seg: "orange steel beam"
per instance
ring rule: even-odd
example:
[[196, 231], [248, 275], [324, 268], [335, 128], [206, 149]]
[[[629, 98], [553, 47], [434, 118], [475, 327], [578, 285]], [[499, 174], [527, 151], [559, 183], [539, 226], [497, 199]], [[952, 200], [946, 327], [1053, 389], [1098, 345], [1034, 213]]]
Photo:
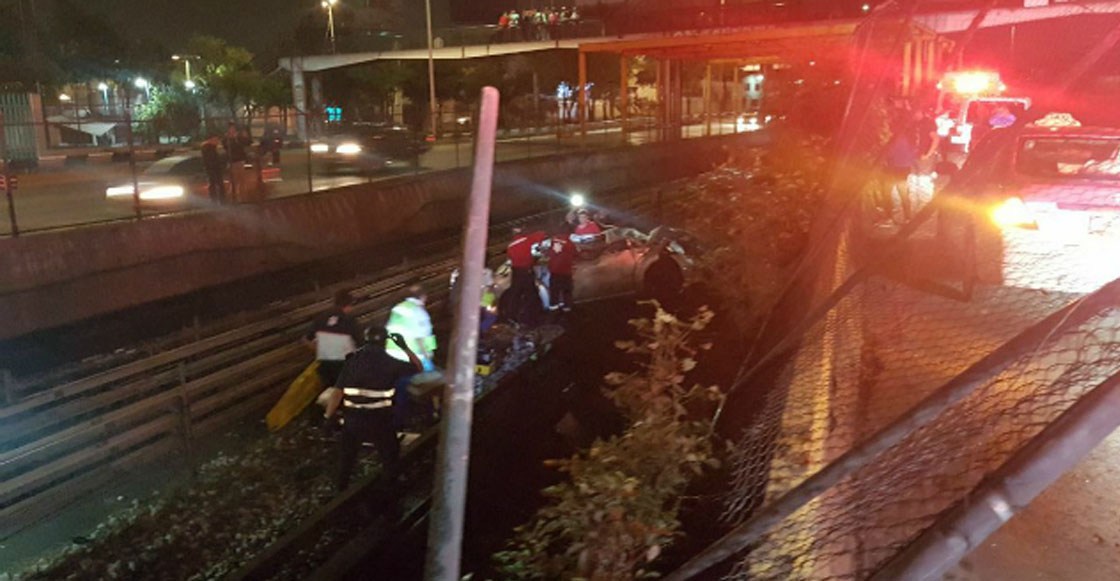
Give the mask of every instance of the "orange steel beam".
[[811, 38], [828, 37], [849, 37], [856, 31], [857, 21], [842, 23], [821, 25], [762, 28], [754, 30], [725, 34], [712, 34], [666, 37], [652, 37], [612, 41], [583, 43], [579, 48], [583, 52], [638, 53], [644, 54], [650, 51], [676, 49], [690, 47], [751, 42], [761, 42], [785, 40], [803, 41]]

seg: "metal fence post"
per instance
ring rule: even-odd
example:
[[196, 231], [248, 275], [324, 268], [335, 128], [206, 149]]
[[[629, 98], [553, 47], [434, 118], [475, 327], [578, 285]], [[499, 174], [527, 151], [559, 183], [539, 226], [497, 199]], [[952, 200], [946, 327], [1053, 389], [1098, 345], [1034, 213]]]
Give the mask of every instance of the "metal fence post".
[[180, 433], [183, 441], [184, 451], [188, 463], [193, 469], [194, 463], [192, 417], [191, 419], [190, 403], [186, 387], [188, 381], [185, 361], [180, 360], [177, 365], [178, 379], [178, 401], [177, 412], [179, 417]]
[[499, 93], [494, 87], [485, 87], [482, 92], [480, 120], [467, 226], [463, 243], [460, 294], [451, 344], [453, 348], [449, 366], [451, 378], [445, 389], [432, 514], [429, 529], [425, 577], [428, 581], [459, 581], [461, 551], [469, 461], [481, 295], [494, 167]]
[[5, 406], [9, 406], [15, 403], [14, 384], [10, 370], [4, 369], [0, 369], [0, 395]]
[[304, 137], [304, 148], [307, 178], [307, 193], [314, 193], [313, 173], [312, 140], [311, 136], [312, 130], [312, 120], [307, 110], [297, 110], [296, 115], [302, 118], [303, 124], [306, 129]]
[[10, 162], [8, 154], [6, 135], [6, 125], [4, 115], [0, 110], [0, 161], [3, 165], [4, 188], [7, 202], [11, 234], [14, 238], [19, 236], [19, 231], [15, 208], [12, 184], [12, 178], [10, 170]]
[[128, 91], [126, 91], [126, 106], [125, 113], [126, 135], [129, 154], [129, 167], [132, 180], [133, 190], [133, 200], [135, 216], [138, 219], [142, 218], [142, 213], [141, 202], [136, 164], [136, 155], [134, 139], [131, 100], [128, 96]]

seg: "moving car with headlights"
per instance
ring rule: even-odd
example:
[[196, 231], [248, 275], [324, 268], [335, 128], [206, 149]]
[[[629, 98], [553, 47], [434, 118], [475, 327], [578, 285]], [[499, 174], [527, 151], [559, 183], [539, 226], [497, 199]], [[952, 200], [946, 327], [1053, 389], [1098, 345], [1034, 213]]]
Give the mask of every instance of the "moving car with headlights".
[[[153, 163], [138, 176], [139, 196], [141, 203], [153, 205], [188, 205], [208, 199], [208, 178], [200, 155], [194, 154], [168, 157]], [[129, 183], [111, 185], [106, 190], [106, 198], [111, 201], [134, 203], [134, 185]], [[229, 190], [229, 183], [227, 178], [225, 187]]]
[[959, 176], [969, 181], [961, 192], [977, 211], [976, 256], [979, 278], [986, 282], [999, 282], [1006, 286], [1075, 293], [1089, 292], [1120, 276], [1120, 176], [1120, 129], [1082, 126], [1068, 115], [1050, 115], [1029, 126], [997, 130], [1002, 133], [980, 143]]
[[764, 115], [758, 112], [752, 112], [739, 115], [736, 120], [736, 132], [739, 133], [760, 131], [773, 120], [771, 115]]
[[421, 137], [407, 128], [395, 125], [364, 123], [352, 123], [331, 130], [326, 138], [312, 142], [310, 146], [313, 159], [323, 165], [327, 171], [375, 172], [397, 165], [414, 163], [419, 156], [430, 149], [430, 145]]
[[[659, 227], [647, 234], [633, 228], [609, 227], [600, 235], [577, 241], [580, 249], [573, 273], [573, 300], [578, 303], [642, 293], [663, 300], [670, 299], [681, 292], [697, 270], [695, 260], [698, 244], [693, 236], [683, 231], [666, 227]], [[511, 283], [512, 270], [507, 260], [493, 272], [493, 291], [496, 298], [499, 314], [504, 316], [506, 302], [504, 296]], [[549, 305], [547, 280], [538, 280], [538, 291], [544, 309]]]

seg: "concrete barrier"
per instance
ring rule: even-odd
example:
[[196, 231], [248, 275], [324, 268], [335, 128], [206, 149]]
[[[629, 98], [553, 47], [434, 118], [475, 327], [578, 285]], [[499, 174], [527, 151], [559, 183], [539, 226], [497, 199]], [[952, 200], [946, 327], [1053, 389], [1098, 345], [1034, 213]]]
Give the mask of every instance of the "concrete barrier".
[[[363, 184], [321, 193], [224, 208], [220, 210], [0, 240], [0, 339], [6, 339], [251, 276], [282, 269], [411, 236], [446, 231], [461, 227], [470, 179], [469, 171], [458, 170], [424, 175], [412, 180], [383, 184]], [[492, 215], [495, 222], [546, 209], [552, 197], [547, 191], [590, 191], [647, 185], [700, 173], [726, 158], [723, 151], [737, 139], [727, 137], [601, 151], [500, 164], [496, 171]]]

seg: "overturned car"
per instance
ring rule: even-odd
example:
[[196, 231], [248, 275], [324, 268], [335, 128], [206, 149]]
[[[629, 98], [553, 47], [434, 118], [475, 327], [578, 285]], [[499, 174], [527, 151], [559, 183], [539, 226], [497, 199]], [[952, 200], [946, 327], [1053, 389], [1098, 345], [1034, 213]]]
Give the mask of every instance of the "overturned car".
[[[695, 237], [684, 231], [667, 227], [658, 227], [647, 234], [629, 227], [608, 227], [602, 233], [591, 236], [571, 236], [577, 248], [577, 258], [573, 271], [573, 301], [577, 303], [638, 294], [662, 300], [670, 300], [679, 294], [695, 275], [697, 246]], [[511, 285], [512, 271], [509, 261], [505, 260], [485, 278], [486, 295], [492, 298], [490, 308], [500, 319], [520, 318], [510, 311], [510, 301], [506, 294]], [[536, 267], [536, 284], [542, 312], [550, 307], [547, 266], [541, 264]], [[537, 245], [533, 255], [544, 257], [550, 242], [546, 240]], [[458, 275], [457, 269], [452, 275], [451, 285], [454, 290]]]

